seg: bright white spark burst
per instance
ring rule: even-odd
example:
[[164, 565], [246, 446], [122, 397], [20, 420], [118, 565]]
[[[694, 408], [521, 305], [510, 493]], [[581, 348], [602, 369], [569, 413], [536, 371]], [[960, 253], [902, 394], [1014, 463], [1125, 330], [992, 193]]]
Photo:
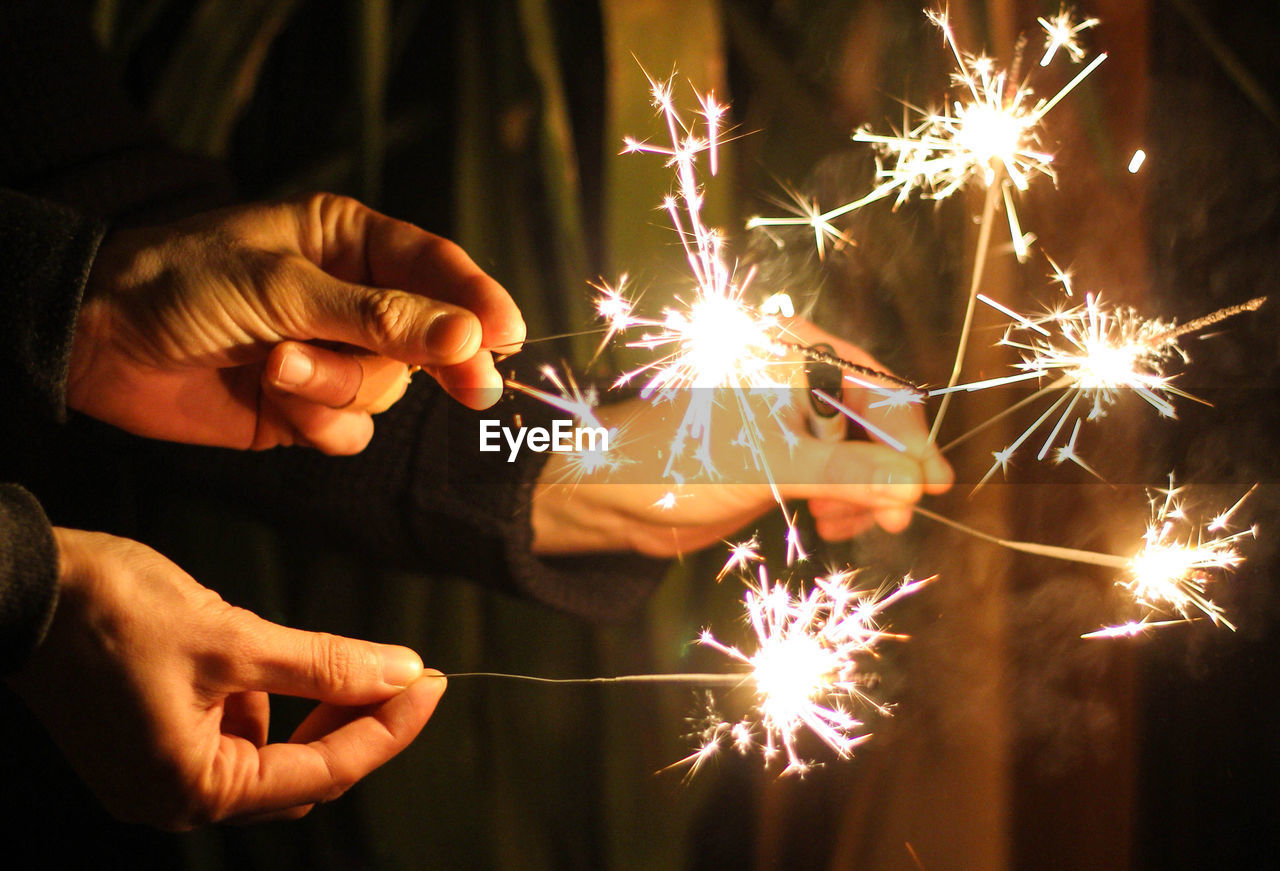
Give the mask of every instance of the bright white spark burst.
[[1073, 16], [1074, 11], [1063, 5], [1057, 14], [1048, 19], [1041, 17], [1036, 20], [1046, 30], [1045, 52], [1040, 61], [1040, 66], [1047, 66], [1059, 49], [1067, 53], [1072, 62], [1079, 63], [1087, 53], [1079, 44], [1078, 37], [1081, 32], [1096, 26], [1100, 23], [1098, 18], [1088, 18], [1078, 21]]
[[[1008, 185], [1025, 192], [1031, 179], [1040, 174], [1053, 178], [1052, 157], [1042, 143], [1042, 121], [1057, 104], [1104, 61], [1107, 54], [1099, 54], [1052, 97], [1036, 99], [1026, 80], [1018, 84], [990, 58], [961, 51], [946, 12], [926, 11], [928, 18], [940, 29], [957, 65], [952, 82], [967, 92], [965, 99], [952, 100], [939, 111], [914, 110], [919, 116], [914, 124], [890, 135], [877, 134], [864, 127], [853, 134], [854, 141], [870, 143], [878, 150], [876, 187], [862, 198], [822, 212], [814, 202], [793, 194], [792, 217], [752, 217], [747, 226], [811, 226], [820, 256], [828, 241], [838, 244], [849, 241], [831, 221], [870, 203], [895, 195], [899, 205], [916, 192], [929, 199], [945, 199], [975, 178], [988, 188], [999, 184], [1014, 247], [1020, 261], [1027, 256], [1027, 237], [1023, 234]], [[1075, 36], [1098, 22], [1091, 18], [1077, 25], [1065, 11], [1049, 21], [1040, 20], [1049, 31], [1053, 53], [1060, 47], [1075, 60], [1084, 56]], [[1053, 56], [1047, 49], [1043, 65]]]
[[699, 96], [701, 124], [683, 117], [673, 102], [671, 81], [650, 80], [652, 101], [665, 123], [670, 146], [627, 138], [624, 153], [655, 154], [664, 157], [676, 176], [674, 190], [662, 203], [680, 240], [693, 279], [692, 287], [654, 318], [638, 314], [627, 292], [625, 275], [616, 285], [598, 284], [597, 311], [607, 324], [606, 342], [621, 332], [636, 336], [625, 341], [627, 346], [657, 352], [654, 359], [618, 377], [615, 387], [642, 381], [641, 399], [688, 402], [671, 444], [665, 475], [680, 483], [683, 477], [675, 468], [678, 461], [691, 454], [701, 472], [713, 477], [718, 474], [713, 462], [712, 417], [722, 388], [732, 392], [739, 415], [739, 432], [731, 434], [733, 442], [746, 448], [757, 467], [764, 472], [787, 523], [790, 558], [805, 559], [793, 513], [788, 511], [765, 463], [765, 438], [751, 404], [772, 395], [780, 402], [789, 400], [786, 389], [799, 367], [787, 364], [790, 350], [778, 340], [792, 303], [785, 293], [775, 293], [759, 308], [746, 301], [753, 270], [740, 277], [726, 256], [723, 232], [707, 226], [703, 217], [704, 192], [698, 177], [699, 160], [704, 158], [713, 176], [717, 169], [717, 149], [724, 136], [721, 126], [726, 109], [709, 94]]
[[[728, 745], [743, 754], [759, 751], [767, 765], [781, 757], [785, 763], [782, 774], [804, 774], [814, 765], [797, 746], [801, 734], [805, 729], [843, 758], [848, 758], [855, 747], [869, 738], [853, 709], [868, 705], [881, 714], [888, 714], [888, 707], [870, 700], [865, 691], [872, 676], [865, 669], [865, 660], [876, 656], [881, 642], [906, 638], [881, 628], [881, 614], [885, 609], [930, 581], [905, 579], [893, 589], [861, 590], [853, 588], [855, 572], [847, 570], [816, 578], [806, 592], [794, 593], [786, 582], [770, 579], [766, 565], [757, 565], [757, 582], [748, 581], [744, 601], [747, 620], [754, 634], [755, 648], [751, 653], [720, 641], [707, 629], [701, 634], [699, 642], [750, 668], [743, 683], [755, 693], [751, 713], [734, 723], [723, 719], [710, 706], [698, 732], [699, 748], [676, 765], [689, 765], [691, 774]], [[738, 559], [736, 548], [729, 563], [745, 568], [756, 554], [750, 542], [743, 546], [751, 558]]]
[[[1017, 451], [1037, 432], [1048, 426], [1049, 431], [1035, 458], [1042, 461], [1057, 445], [1056, 462], [1071, 460], [1089, 470], [1075, 450], [1080, 421], [1104, 418], [1120, 396], [1131, 391], [1141, 397], [1163, 417], [1174, 418], [1173, 396], [1191, 397], [1171, 384], [1173, 377], [1164, 370], [1171, 361], [1189, 359], [1178, 342], [1181, 332], [1171, 324], [1142, 317], [1131, 308], [1107, 306], [1100, 295], [1087, 294], [1083, 304], [1060, 307], [1038, 317], [1027, 317], [980, 293], [978, 298], [1013, 321], [999, 343], [1021, 352], [1016, 374], [934, 390], [931, 395], [960, 391], [970, 392], [1027, 381], [1053, 380], [1004, 413], [1058, 393], [1057, 398], [1012, 443], [994, 454], [995, 462], [981, 480], [984, 484], [997, 470], [1004, 470]], [[1073, 295], [1068, 274], [1058, 271], [1056, 277], [1069, 298]], [[1058, 442], [1068, 431], [1071, 435], [1063, 443]]]
[[1256, 487], [1252, 488], [1234, 504], [1202, 526], [1188, 517], [1181, 496], [1183, 488], [1174, 488], [1171, 475], [1169, 489], [1159, 491], [1151, 497], [1152, 518], [1147, 527], [1142, 548], [1128, 566], [1128, 578], [1120, 583], [1138, 603], [1158, 613], [1178, 615], [1186, 621], [1199, 614], [1233, 631], [1236, 627], [1226, 618], [1222, 608], [1209, 597], [1208, 587], [1213, 581], [1231, 572], [1245, 560], [1236, 545], [1243, 539], [1256, 537], [1256, 526], [1232, 533], [1232, 518]]
[[[781, 386], [769, 370], [779, 362], [778, 316], [765, 313], [747, 302], [746, 293], [754, 272], [740, 278], [725, 257], [723, 232], [707, 226], [703, 218], [704, 192], [698, 178], [698, 159], [705, 156], [713, 176], [717, 167], [716, 151], [724, 133], [719, 129], [726, 108], [715, 102], [713, 95], [699, 95], [703, 125], [688, 122], [674, 106], [671, 81], [650, 80], [652, 101], [667, 125], [670, 147], [626, 138], [624, 152], [662, 155], [675, 173], [675, 190], [662, 203], [680, 240], [694, 280], [688, 298], [675, 297], [677, 305], [665, 307], [658, 318], [638, 315], [626, 292], [626, 275], [615, 285], [599, 284], [596, 309], [608, 324], [606, 341], [619, 332], [644, 331], [639, 337], [628, 341], [627, 346], [664, 351], [664, 356], [620, 376], [618, 384], [627, 384], [643, 375], [645, 392], [652, 393], [674, 388], [704, 388]], [[782, 310], [775, 293], [771, 310]]]

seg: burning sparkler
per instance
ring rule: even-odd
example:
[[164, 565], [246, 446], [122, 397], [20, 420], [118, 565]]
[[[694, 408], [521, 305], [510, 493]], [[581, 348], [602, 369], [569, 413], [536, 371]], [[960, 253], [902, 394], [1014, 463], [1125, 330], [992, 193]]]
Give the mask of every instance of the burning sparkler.
[[[1233, 517], [1257, 488], [1256, 484], [1230, 507], [1202, 526], [1192, 521], [1184, 507], [1183, 488], [1174, 487], [1171, 474], [1169, 486], [1150, 497], [1152, 516], [1144, 534], [1142, 546], [1130, 557], [1000, 538], [923, 508], [917, 508], [915, 513], [977, 538], [1014, 551], [1073, 562], [1110, 568], [1119, 572], [1117, 584], [1130, 593], [1136, 603], [1151, 612], [1142, 618], [1086, 634], [1090, 638], [1133, 636], [1146, 629], [1207, 618], [1216, 625], [1235, 630], [1235, 626], [1208, 593], [1209, 584], [1235, 570], [1245, 560], [1237, 545], [1244, 539], [1257, 537], [1256, 526], [1232, 532]], [[1151, 615], [1176, 615], [1176, 619], [1153, 621]]]
[[[755, 695], [751, 714], [735, 722], [726, 721], [710, 706], [698, 732], [699, 747], [677, 765], [688, 765], [692, 772], [728, 744], [744, 755], [758, 750], [767, 764], [781, 757], [785, 763], [782, 774], [804, 774], [813, 764], [798, 747], [799, 736], [806, 730], [844, 759], [869, 736], [854, 711], [869, 704], [877, 713], [888, 714], [888, 707], [870, 699], [865, 691], [870, 676], [865, 669], [866, 660], [875, 656], [882, 641], [905, 639], [882, 628], [881, 615], [885, 609], [930, 581], [905, 579], [893, 589], [859, 590], [852, 585], [857, 573], [846, 569], [815, 579], [807, 591], [794, 593], [786, 582], [771, 579], [766, 566], [757, 565], [758, 582], [747, 582], [744, 604], [756, 647], [750, 653], [719, 640], [708, 630], [703, 630], [699, 642], [750, 668], [745, 684]], [[751, 558], [741, 559], [735, 547], [724, 571], [743, 570]], [[756, 554], [750, 542], [743, 553]]]
[[[693, 282], [656, 316], [640, 315], [628, 292], [626, 275], [615, 284], [597, 284], [596, 310], [606, 324], [604, 343], [624, 334], [626, 346], [654, 352], [653, 359], [619, 375], [614, 387], [640, 383], [640, 398], [653, 402], [683, 402], [684, 411], [670, 443], [664, 475], [678, 484], [689, 477], [682, 464], [692, 459], [695, 474], [717, 478], [713, 446], [713, 413], [719, 403], [735, 409], [733, 428], [726, 439], [746, 451], [753, 466], [763, 473], [788, 527], [789, 560], [805, 558], [793, 512], [787, 508], [766, 460], [767, 435], [761, 422], [778, 418], [804, 377], [801, 362], [822, 353], [790, 337], [785, 322], [792, 312], [791, 299], [782, 291], [774, 292], [758, 307], [747, 300], [754, 269], [739, 273], [726, 254], [724, 234], [706, 225], [702, 213], [704, 195], [697, 171], [703, 161], [714, 176], [717, 168], [716, 151], [725, 134], [720, 127], [726, 109], [710, 95], [698, 95], [701, 121], [688, 119], [674, 104], [672, 81], [649, 79], [652, 102], [664, 122], [670, 145], [626, 138], [623, 154], [661, 155], [674, 171], [675, 186], [662, 203], [683, 248]], [[909, 381], [828, 355], [823, 359], [859, 376], [869, 389], [884, 391], [888, 405], [904, 405], [903, 391], [917, 392]], [[783, 428], [777, 436], [794, 446], [795, 436]]]
[[[1052, 155], [1046, 151], [1042, 142], [1042, 121], [1055, 106], [1106, 59], [1106, 53], [1098, 55], [1052, 97], [1033, 100], [1034, 92], [1025, 81], [1014, 84], [1009, 73], [985, 55], [970, 55], [960, 49], [946, 13], [931, 11], [928, 18], [940, 29], [956, 63], [955, 82], [968, 92], [969, 101], [955, 100], [940, 111], [924, 112], [913, 127], [893, 135], [875, 134], [865, 127], [854, 133], [853, 140], [874, 144], [885, 161], [877, 170], [881, 181], [875, 192], [880, 199], [896, 192], [897, 202], [902, 202], [918, 190], [925, 198], [940, 199], [948, 197], [975, 178], [988, 188], [1000, 188], [1006, 179], [1018, 191], [1027, 191], [1031, 179], [1040, 174], [1053, 178]], [[1015, 212], [1008, 211], [1014, 246], [1023, 244]], [[1005, 206], [1011, 206], [1011, 200], [1005, 196]]]
[[1129, 578], [1120, 583], [1139, 603], [1158, 613], [1176, 613], [1186, 620], [1198, 611], [1214, 623], [1234, 630], [1235, 626], [1226, 618], [1221, 607], [1208, 596], [1208, 586], [1216, 577], [1233, 571], [1244, 559], [1236, 545], [1241, 539], [1256, 537], [1256, 528], [1252, 527], [1236, 532], [1230, 532], [1233, 516], [1257, 487], [1252, 488], [1232, 506], [1201, 527], [1192, 522], [1185, 511], [1180, 488], [1174, 488], [1171, 475], [1169, 487], [1151, 496], [1152, 518], [1145, 531], [1143, 548], [1129, 563]]
[[[980, 390], [1022, 382], [1053, 379], [1050, 383], [946, 445], [944, 452], [1016, 410], [1055, 394], [1061, 394], [1009, 445], [993, 454], [995, 461], [979, 482], [979, 487], [1007, 465], [1017, 451], [1042, 427], [1051, 427], [1035, 458], [1042, 461], [1058, 444], [1057, 461], [1071, 460], [1093, 472], [1075, 453], [1080, 419], [1097, 420], [1105, 416], [1121, 395], [1131, 392], [1141, 397], [1163, 418], [1175, 417], [1174, 397], [1195, 398], [1172, 384], [1174, 376], [1165, 370], [1170, 362], [1190, 360], [1179, 340], [1235, 315], [1259, 309], [1266, 297], [1222, 309], [1182, 325], [1144, 318], [1131, 308], [1107, 306], [1100, 294], [1086, 294], [1083, 304], [1056, 308], [1039, 317], [1027, 317], [980, 293], [978, 299], [1005, 315], [1012, 322], [999, 344], [1018, 350], [1022, 357], [1015, 374], [934, 390], [931, 395]], [[1061, 283], [1066, 297], [1074, 297], [1069, 274], [1056, 269], [1056, 280]], [[1064, 444], [1057, 443], [1073, 419], [1069, 440]]]
[[[934, 200], [945, 199], [975, 179], [987, 189], [963, 324], [948, 387], [958, 383], [965, 358], [978, 289], [982, 279], [996, 210], [1002, 203], [1017, 259], [1025, 261], [1029, 248], [1014, 204], [1013, 191], [1027, 191], [1032, 178], [1043, 175], [1053, 179], [1052, 156], [1043, 145], [1042, 122], [1048, 114], [1107, 58], [1105, 53], [1097, 55], [1052, 97], [1036, 99], [1027, 81], [1015, 83], [1010, 74], [985, 55], [971, 55], [961, 50], [946, 12], [926, 11], [930, 21], [940, 29], [956, 64], [953, 81], [967, 93], [966, 99], [948, 102], [941, 111], [921, 111], [913, 126], [885, 136], [864, 127], [854, 133], [853, 140], [871, 144], [877, 149], [877, 185], [862, 198], [826, 211], [796, 195], [794, 215], [780, 218], [753, 217], [748, 227], [807, 225], [813, 229], [820, 256], [828, 241], [847, 241], [831, 221], [873, 202], [894, 197], [896, 206], [915, 193]], [[1076, 37], [1080, 32], [1097, 24], [1096, 18], [1077, 23], [1065, 9], [1050, 21], [1040, 20], [1050, 35], [1042, 66], [1061, 48], [1076, 61], [1084, 57]], [[934, 419], [929, 439], [936, 439], [952, 395], [945, 393]]]
[[[493, 672], [454, 672], [441, 677], [454, 678], [487, 677], [545, 684], [683, 684], [751, 691], [753, 698], [752, 712], [732, 723], [720, 716], [711, 693], [695, 730], [700, 745], [694, 752], [668, 767], [688, 767], [691, 775], [728, 745], [744, 755], [759, 751], [766, 764], [785, 757], [782, 775], [803, 774], [813, 767], [797, 745], [805, 729], [844, 759], [870, 737], [853, 709], [868, 706], [883, 716], [890, 712], [889, 706], [872, 700], [865, 691], [872, 678], [865, 665], [884, 641], [907, 639], [882, 627], [882, 613], [893, 604], [934, 579], [905, 579], [895, 586], [872, 590], [855, 588], [856, 571], [846, 569], [815, 579], [807, 592], [793, 593], [786, 582], [771, 580], [755, 538], [730, 547], [730, 556], [718, 578], [736, 572], [748, 586], [744, 598], [747, 620], [755, 636], [755, 651], [748, 653], [718, 640], [709, 629], [702, 632], [698, 642], [724, 654], [746, 668], [729, 672], [645, 674], [584, 678], [553, 678]], [[748, 580], [754, 564], [759, 583]]]

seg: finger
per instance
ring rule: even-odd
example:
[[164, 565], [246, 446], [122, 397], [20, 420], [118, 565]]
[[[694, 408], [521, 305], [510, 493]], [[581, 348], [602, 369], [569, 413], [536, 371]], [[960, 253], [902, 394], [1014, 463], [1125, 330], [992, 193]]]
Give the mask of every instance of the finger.
[[851, 510], [848, 503], [840, 500], [824, 498], [815, 498], [809, 500], [807, 504], [811, 515], [816, 519], [848, 514]]
[[502, 378], [495, 367], [490, 352], [483, 351], [464, 363], [432, 370], [432, 375], [450, 395], [467, 407], [477, 410], [489, 408], [501, 398], [504, 387]]
[[369, 713], [371, 706], [345, 706], [328, 703], [319, 703], [299, 725], [290, 737], [290, 743], [309, 743], [317, 740], [328, 734]]
[[358, 353], [346, 353], [305, 343], [289, 341], [276, 344], [268, 357], [263, 374], [263, 384], [271, 389], [334, 409], [356, 410], [377, 414], [387, 409], [402, 397], [410, 381], [409, 369], [404, 363], [382, 356]]
[[229, 694], [224, 701], [221, 728], [222, 733], [242, 738], [259, 747], [266, 743], [269, 729], [270, 706], [268, 694], [262, 692], [252, 691]]
[[248, 612], [241, 612], [233, 641], [241, 654], [228, 680], [239, 685], [231, 688], [260, 690], [270, 693], [303, 697], [345, 705], [358, 705], [379, 702], [398, 693], [423, 674], [420, 656], [409, 648], [347, 638], [326, 633], [308, 632], [271, 623]]
[[921, 469], [914, 459], [884, 445], [861, 441], [827, 442], [805, 437], [799, 449], [785, 453], [774, 462], [784, 498], [827, 499], [871, 507], [897, 507], [917, 501], [922, 492]]
[[898, 533], [904, 530], [909, 526], [913, 514], [909, 507], [897, 507], [893, 508], [880, 509], [875, 512], [875, 522], [888, 532], [893, 533]]
[[273, 301], [277, 308], [288, 313], [286, 334], [292, 337], [335, 341], [365, 349], [410, 365], [427, 366], [451, 365], [467, 360], [481, 348], [482, 328], [476, 316], [463, 307], [403, 290], [347, 282], [330, 275], [314, 265], [300, 259], [295, 262], [297, 280], [277, 282], [275, 292], [279, 298]]
[[448, 302], [472, 312], [481, 323], [483, 346], [511, 353], [518, 349], [525, 336], [525, 324], [517, 306], [504, 288], [480, 269], [459, 245], [405, 222], [390, 218], [350, 198], [319, 194], [305, 202], [306, 222], [322, 234], [322, 248], [316, 261], [321, 267], [349, 281], [394, 288]]
[[819, 520], [815, 523], [817, 533], [824, 541], [844, 541], [864, 533], [875, 525], [875, 520], [871, 514], [866, 512], [859, 512], [838, 517]]
[[294, 443], [307, 445], [331, 456], [346, 456], [358, 453], [366, 447], [372, 438], [374, 430], [373, 420], [368, 412], [356, 410], [335, 410], [297, 397], [276, 395], [270, 396], [266, 407], [274, 409], [273, 418], [281, 420], [292, 431]]
[[923, 459], [924, 485], [925, 492], [935, 494], [947, 491], [954, 482], [954, 471], [934, 442], [930, 444]]
[[267, 813], [246, 814], [232, 817], [221, 820], [222, 823], [230, 825], [256, 825], [267, 822], [286, 821], [293, 821], [303, 818], [316, 806], [312, 803], [306, 804]]
[[208, 781], [220, 819], [297, 813], [308, 805], [335, 799], [358, 781], [397, 754], [415, 738], [433, 712], [446, 684], [440, 678], [424, 678], [352, 721], [314, 741], [304, 744], [271, 744], [259, 749], [240, 739], [224, 735]]
[[513, 353], [519, 350], [526, 335], [526, 327], [521, 313], [508, 292], [482, 270], [460, 246], [407, 224], [378, 215], [382, 222], [374, 234], [370, 251], [370, 266], [375, 284], [400, 287], [453, 303], [475, 314], [483, 327], [483, 347]]

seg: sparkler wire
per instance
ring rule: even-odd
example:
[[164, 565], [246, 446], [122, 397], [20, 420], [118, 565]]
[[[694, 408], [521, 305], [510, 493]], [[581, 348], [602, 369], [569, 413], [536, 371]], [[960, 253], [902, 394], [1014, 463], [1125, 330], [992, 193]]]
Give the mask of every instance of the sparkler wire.
[[916, 505], [912, 510], [917, 514], [984, 541], [1015, 551], [1062, 560], [1117, 569], [1123, 569], [1130, 565], [1130, 560], [1124, 557], [1085, 550], [1004, 539], [959, 522]]
[[426, 676], [450, 679], [476, 677], [511, 680], [544, 684], [576, 685], [597, 684], [688, 684], [700, 686], [740, 686], [750, 679], [749, 674], [703, 673], [682, 673], [640, 674], [584, 678], [554, 678], [495, 672], [460, 672]]
[[814, 362], [830, 364], [844, 370], [870, 377], [884, 380], [920, 393], [925, 390], [923, 386], [895, 374], [873, 367], [855, 363], [816, 347], [799, 343], [781, 342], [782, 347], [800, 354], [803, 358]]
[[[1003, 181], [1002, 164], [993, 159], [993, 170], [994, 176], [988, 186], [982, 215], [965, 315], [952, 371], [947, 383], [948, 389], [958, 384], [963, 365], [977, 300], [978, 289], [982, 281], [990, 240], [995, 208]], [[930, 444], [935, 443], [951, 399], [951, 392], [946, 392], [943, 397], [933, 421], [928, 440]]]
[[1153, 337], [1147, 344], [1154, 349], [1170, 343], [1184, 335], [1204, 329], [1236, 315], [1243, 313], [1257, 311], [1267, 300], [1268, 296], [1260, 296], [1241, 304], [1225, 307], [1204, 316], [1173, 327], [1168, 331]]

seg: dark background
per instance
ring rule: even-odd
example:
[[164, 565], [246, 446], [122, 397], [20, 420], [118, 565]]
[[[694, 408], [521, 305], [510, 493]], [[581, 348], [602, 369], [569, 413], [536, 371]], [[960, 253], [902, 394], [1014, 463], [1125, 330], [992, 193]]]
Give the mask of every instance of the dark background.
[[[917, 521], [907, 535], [824, 549], [823, 558], [867, 564], [871, 582], [906, 571], [942, 573], [941, 582], [904, 605], [893, 622], [915, 637], [880, 663], [884, 694], [899, 706], [854, 760], [781, 782], [754, 761], [727, 757], [688, 784], [660, 767], [684, 754], [683, 719], [695, 703], [688, 690], [531, 688], [455, 682], [419, 742], [349, 795], [298, 823], [165, 836], [83, 822], [106, 867], [177, 863], [192, 868], [885, 868], [1272, 868], [1280, 861], [1275, 555], [1278, 325], [1271, 306], [1187, 344], [1193, 361], [1180, 384], [1214, 405], [1179, 402], [1179, 420], [1159, 421], [1135, 399], [1086, 430], [1080, 448], [1115, 486], [1100, 485], [1078, 470], [1021, 465], [973, 499], [965, 486], [932, 507], [1009, 537], [1096, 549], [1125, 548], [1146, 522], [1143, 484], [1162, 486], [1170, 469], [1204, 502], [1221, 506], [1261, 481], [1244, 514], [1262, 530], [1245, 567], [1215, 593], [1240, 628], [1233, 633], [1200, 623], [1125, 642], [1082, 642], [1077, 636], [1123, 614], [1109, 576], [994, 550]], [[710, 191], [713, 219], [739, 238], [741, 256], [814, 307], [816, 319], [921, 381], [946, 379], [973, 250], [973, 197], [861, 211], [846, 224], [859, 243], [818, 262], [802, 234], [749, 238], [737, 229], [787, 182], [832, 204], [866, 189], [872, 163], [847, 134], [862, 122], [883, 129], [903, 117], [899, 102], [936, 103], [951, 65], [939, 37], [913, 4], [779, 0], [619, 2], [177, 2], [122, 0], [92, 4], [93, 21], [132, 93], [182, 146], [224, 159], [247, 199], [318, 187], [345, 192], [460, 242], [521, 301], [534, 336], [588, 325], [587, 280], [631, 271], [660, 298], [681, 265], [657, 205], [670, 184], [659, 162], [616, 155], [622, 134], [655, 135], [640, 64], [660, 75], [676, 65], [695, 87], [729, 97], [742, 139], [725, 148], [726, 169]], [[1018, 206], [1045, 251], [1076, 266], [1078, 284], [1162, 318], [1183, 320], [1272, 291], [1280, 259], [1280, 64], [1258, 4], [1182, 0], [1114, 1], [1081, 10], [1104, 19], [1083, 43], [1112, 57], [1048, 122], [1059, 178], [1037, 180]], [[598, 628], [443, 577], [388, 572], [340, 548], [293, 540], [217, 505], [143, 499], [147, 540], [228, 598], [289, 624], [414, 645], [432, 666], [570, 676], [715, 667], [687, 645], [703, 625], [735, 626], [737, 591], [709, 583], [721, 554], [685, 560], [644, 613], [626, 624]], [[1039, 58], [1036, 16], [1057, 12], [1056, 2], [951, 3], [961, 43], [1009, 59], [1019, 32], [1030, 33], [1027, 66]], [[1050, 296], [1042, 260], [1019, 268], [1002, 248], [999, 226], [988, 291], [1032, 309]], [[977, 445], [954, 456], [961, 481], [976, 481], [997, 445]], [[538, 350], [549, 359], [585, 360], [591, 340]], [[1007, 353], [977, 351], [973, 371], [1007, 365]], [[1122, 170], [1137, 146], [1151, 155], [1137, 177]], [[982, 418], [980, 402], [950, 425]], [[302, 711], [285, 707], [280, 731]]]

